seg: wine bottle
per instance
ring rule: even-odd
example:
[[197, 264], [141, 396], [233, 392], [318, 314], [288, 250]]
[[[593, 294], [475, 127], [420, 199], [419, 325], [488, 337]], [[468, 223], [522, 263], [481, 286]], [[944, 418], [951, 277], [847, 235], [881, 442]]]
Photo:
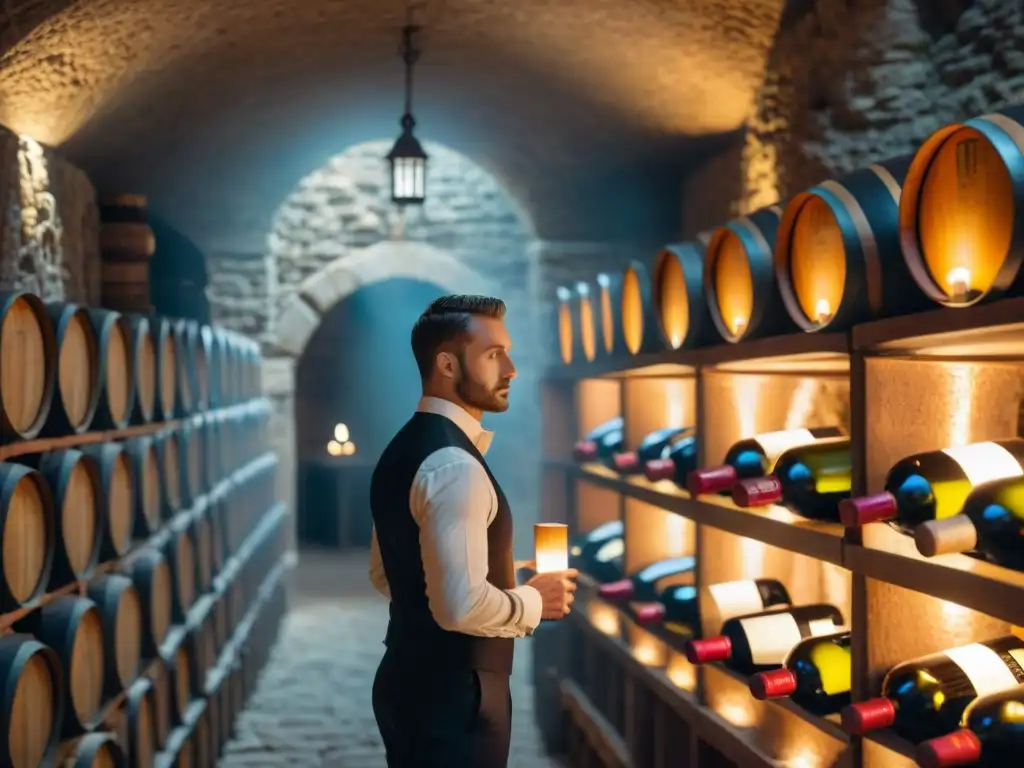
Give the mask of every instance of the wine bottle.
[[650, 460], [660, 458], [667, 452], [677, 440], [684, 438], [692, 432], [692, 428], [686, 427], [669, 427], [656, 430], [645, 436], [635, 451], [626, 451], [616, 455], [613, 460], [614, 469], [623, 474], [635, 474], [643, 471], [646, 463]]
[[687, 475], [696, 469], [698, 453], [698, 449], [696, 436], [691, 435], [677, 440], [660, 458], [656, 458], [646, 462], [644, 469], [645, 477], [652, 482], [669, 479], [674, 481], [677, 485], [685, 486]]
[[1024, 439], [1014, 438], [998, 441], [977, 443], [916, 454], [900, 460], [888, 472], [883, 493], [840, 501], [840, 516], [844, 527], [858, 527], [874, 521], [889, 521], [902, 532], [910, 534], [917, 525], [934, 519], [941, 520], [957, 514], [973, 488], [983, 483], [1024, 474], [1021, 464], [1024, 459]]
[[616, 417], [599, 425], [592, 430], [581, 440], [575, 444], [573, 453], [576, 460], [581, 462], [596, 461], [599, 456], [599, 442], [609, 433], [617, 433], [621, 435], [624, 429], [624, 421], [622, 417]]
[[620, 580], [623, 576], [622, 563], [624, 552], [624, 527], [622, 521], [612, 521], [596, 528], [591, 531], [576, 538], [570, 545], [570, 566], [591, 577], [600, 583]]
[[959, 514], [943, 519], [926, 522], [918, 526], [914, 533], [918, 551], [926, 557], [952, 553], [967, 553], [1013, 569], [1024, 571], [1024, 478], [1019, 476], [979, 485], [970, 493]]
[[684, 649], [689, 662], [697, 665], [721, 661], [735, 671], [749, 675], [781, 666], [792, 648], [805, 638], [834, 634], [843, 629], [843, 617], [838, 608], [828, 604], [813, 604], [768, 612], [760, 615], [732, 618], [724, 623], [719, 636], [690, 641]]
[[[709, 585], [705, 592], [704, 610], [715, 627], [734, 617], [761, 613], [772, 607], [788, 606], [791, 601], [785, 586], [774, 578], [726, 582]], [[672, 586], [658, 594], [657, 602], [635, 603], [631, 606], [636, 621], [641, 624], [653, 624], [661, 621], [670, 622], [696, 627], [700, 626], [700, 610], [697, 590], [691, 586]]]
[[834, 427], [819, 427], [808, 429], [801, 428], [765, 433], [737, 442], [727, 452], [724, 463], [720, 466], [700, 469], [690, 473], [687, 479], [686, 486], [691, 495], [729, 492], [736, 480], [763, 477], [773, 469], [776, 460], [785, 450], [814, 442], [818, 439], [843, 436], [842, 431]]
[[837, 713], [850, 703], [852, 669], [850, 648], [851, 632], [842, 632], [833, 635], [806, 638], [796, 645], [787, 656], [783, 668], [759, 673], [750, 678], [749, 687], [754, 697], [760, 700], [789, 697], [795, 703], [808, 711], [821, 716]]
[[745, 507], [760, 506], [782, 502], [795, 512], [807, 518], [819, 520], [837, 520], [839, 502], [850, 497], [852, 470], [849, 438], [843, 437], [822, 439], [810, 444], [787, 450], [779, 456], [771, 475], [761, 478], [738, 480], [732, 489], [732, 498], [737, 505]]
[[621, 600], [654, 601], [660, 592], [673, 585], [693, 585], [696, 562], [694, 556], [669, 558], [650, 564], [629, 577], [615, 582], [603, 584], [599, 587], [599, 596], [609, 600]]
[[1020, 764], [1024, 752], [1024, 685], [977, 699], [968, 708], [965, 714], [965, 727], [943, 736], [922, 743], [917, 750], [917, 763], [924, 768], [951, 768], [955, 766], [978, 766], [982, 768], [1002, 768]]
[[1024, 640], [1010, 635], [994, 640], [962, 646], [899, 664], [891, 669], [883, 680], [881, 697], [851, 704], [842, 711], [842, 726], [849, 734], [856, 735], [891, 727], [903, 738], [918, 743], [949, 733], [958, 728], [965, 710], [977, 698], [1013, 688], [1024, 681]]

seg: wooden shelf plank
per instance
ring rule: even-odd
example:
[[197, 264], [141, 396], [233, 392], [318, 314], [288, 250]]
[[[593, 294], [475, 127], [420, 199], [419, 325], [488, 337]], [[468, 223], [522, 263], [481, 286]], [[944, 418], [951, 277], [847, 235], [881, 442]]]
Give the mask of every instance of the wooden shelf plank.
[[843, 528], [838, 524], [815, 521], [801, 517], [778, 505], [755, 509], [747, 509], [736, 506], [730, 499], [709, 495], [696, 500], [669, 480], [652, 483], [641, 477], [624, 478], [605, 466], [591, 463], [580, 465], [564, 462], [563, 466], [579, 478], [684, 517], [700, 525], [705, 525], [838, 565], [843, 565]]
[[623, 739], [590, 701], [582, 689], [570, 680], [561, 680], [560, 685], [564, 707], [570, 712], [570, 717], [586, 734], [587, 740], [598, 753], [603, 766], [615, 766], [615, 768], [633, 768], [633, 763], [628, 748]]

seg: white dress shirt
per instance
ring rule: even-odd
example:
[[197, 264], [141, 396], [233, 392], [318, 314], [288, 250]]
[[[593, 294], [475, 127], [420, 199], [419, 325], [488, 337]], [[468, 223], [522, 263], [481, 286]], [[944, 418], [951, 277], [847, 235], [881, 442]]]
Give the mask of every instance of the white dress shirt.
[[[497, 513], [497, 495], [484, 466], [463, 448], [449, 446], [434, 452], [424, 460], [414, 478], [409, 500], [411, 513], [420, 530], [419, 538], [429, 607], [434, 619], [444, 629], [482, 637], [521, 637], [532, 632], [541, 621], [542, 601], [538, 590], [526, 585], [503, 591], [488, 582], [488, 553], [487, 530]], [[423, 396], [417, 410], [447, 417], [462, 429], [482, 455], [489, 449], [493, 433], [483, 428], [480, 422], [459, 406], [443, 399]], [[371, 540], [369, 577], [376, 590], [390, 599], [390, 593], [374, 529]]]

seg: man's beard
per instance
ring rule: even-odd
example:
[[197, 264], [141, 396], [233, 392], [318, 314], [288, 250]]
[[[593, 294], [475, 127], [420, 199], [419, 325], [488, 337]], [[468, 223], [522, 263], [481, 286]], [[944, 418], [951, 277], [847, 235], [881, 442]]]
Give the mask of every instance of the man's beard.
[[509, 406], [507, 396], [510, 380], [502, 380], [492, 389], [475, 380], [466, 373], [466, 367], [460, 355], [458, 376], [455, 382], [455, 392], [466, 405], [486, 412], [505, 412]]

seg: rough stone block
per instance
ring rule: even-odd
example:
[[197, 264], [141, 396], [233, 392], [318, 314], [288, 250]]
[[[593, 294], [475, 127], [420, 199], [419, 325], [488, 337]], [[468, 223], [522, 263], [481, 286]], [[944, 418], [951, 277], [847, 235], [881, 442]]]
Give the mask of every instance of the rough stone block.
[[321, 315], [297, 292], [284, 302], [283, 310], [277, 322], [275, 344], [279, 348], [296, 356], [300, 355], [310, 337], [319, 325], [321, 321]]
[[289, 396], [294, 393], [295, 383], [295, 359], [290, 357], [273, 357], [262, 360], [262, 390], [265, 395], [272, 396]]
[[364, 282], [363, 276], [358, 272], [350, 269], [345, 265], [346, 258], [342, 258], [305, 280], [300, 289], [300, 294], [314, 307], [321, 313], [327, 313], [338, 303], [356, 291]]

